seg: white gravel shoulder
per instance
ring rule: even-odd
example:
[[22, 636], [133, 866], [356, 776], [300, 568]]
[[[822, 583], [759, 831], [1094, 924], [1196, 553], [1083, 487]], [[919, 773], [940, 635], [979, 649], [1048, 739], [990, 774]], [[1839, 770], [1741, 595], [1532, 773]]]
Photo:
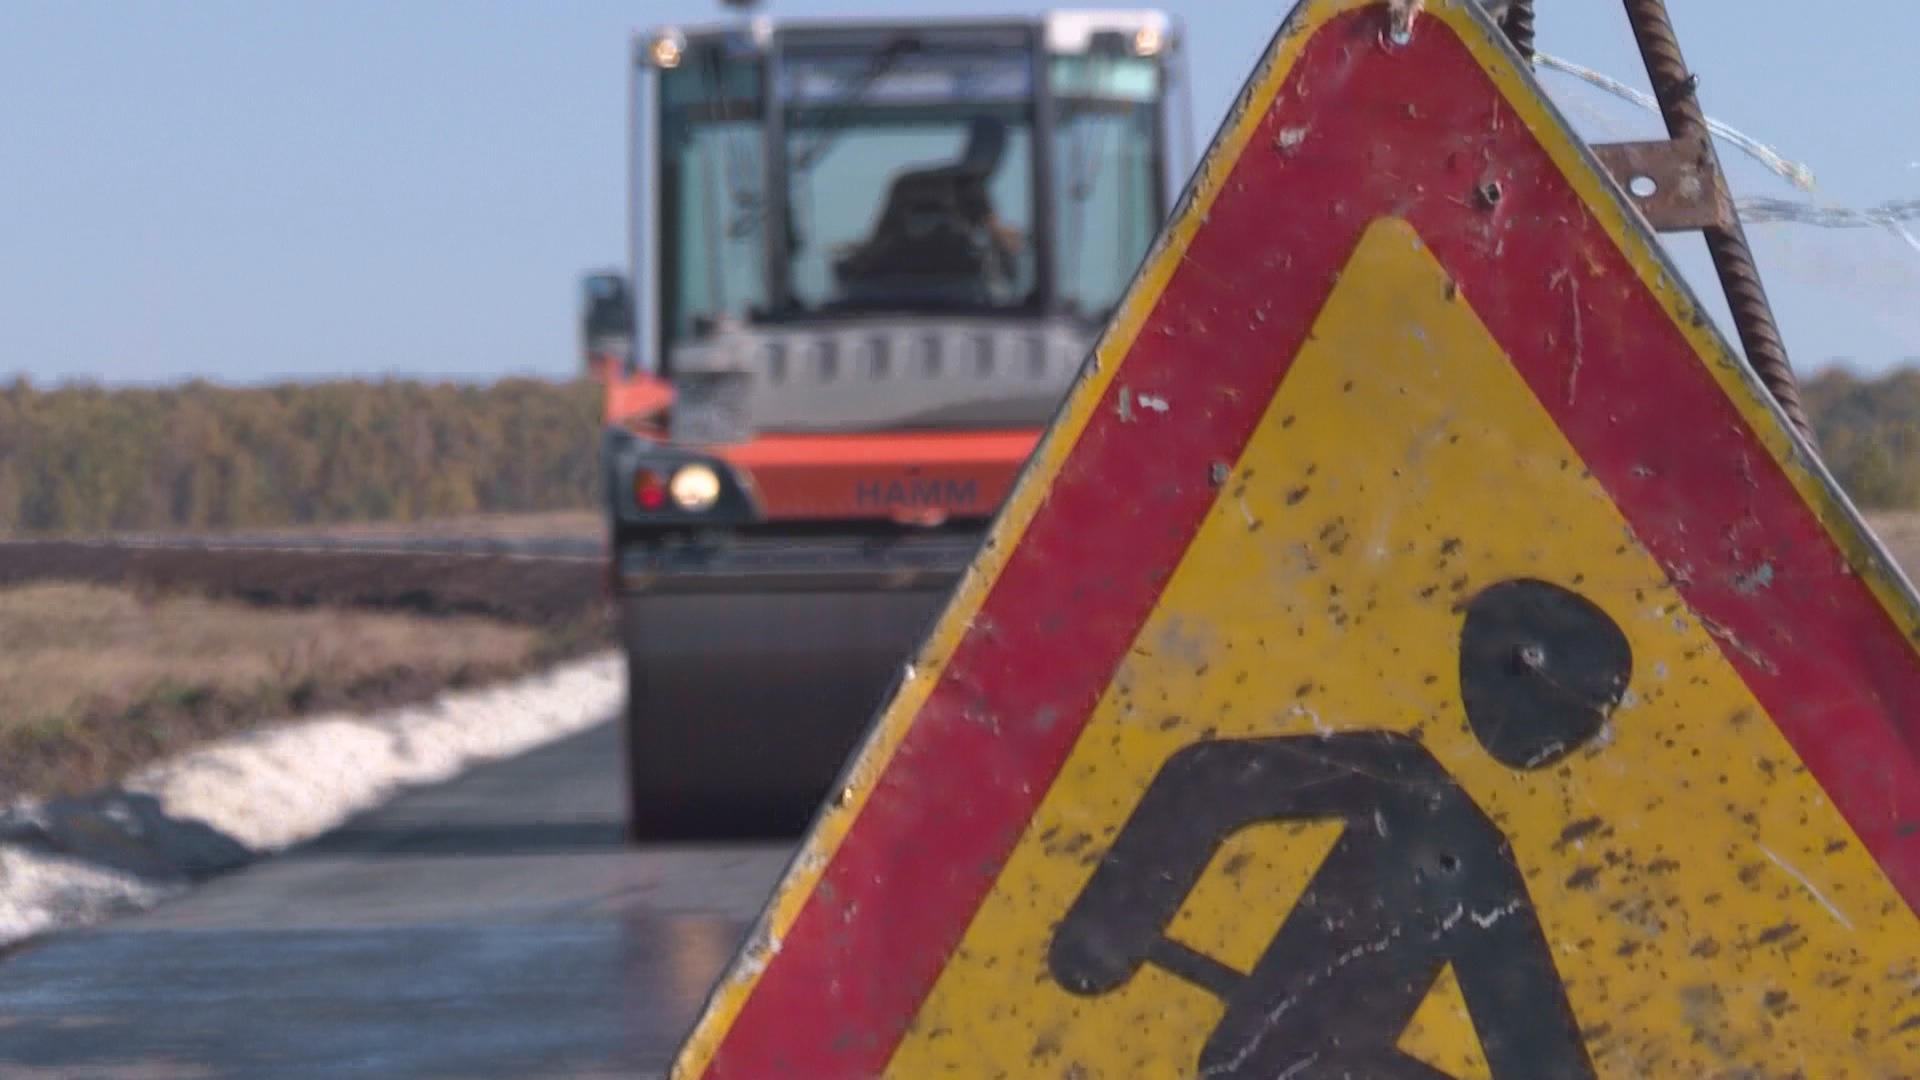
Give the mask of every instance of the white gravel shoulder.
[[624, 664], [617, 652], [604, 652], [509, 684], [444, 694], [425, 705], [365, 715], [333, 714], [269, 726], [210, 744], [139, 772], [120, 789], [79, 800], [20, 803], [0, 810], [0, 946], [151, 906], [189, 887], [196, 874], [241, 864], [319, 836], [410, 787], [447, 780], [476, 765], [519, 754], [601, 723], [624, 703]]

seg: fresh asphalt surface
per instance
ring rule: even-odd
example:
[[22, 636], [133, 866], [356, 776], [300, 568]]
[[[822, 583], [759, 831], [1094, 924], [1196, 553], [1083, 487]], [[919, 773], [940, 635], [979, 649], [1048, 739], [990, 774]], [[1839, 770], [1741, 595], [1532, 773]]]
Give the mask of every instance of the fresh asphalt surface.
[[791, 850], [788, 844], [624, 848], [619, 827], [621, 760], [617, 728], [610, 723], [516, 759], [485, 766], [449, 783], [411, 793], [298, 850], [213, 882], [148, 913], [40, 941], [0, 962], [0, 1076], [236, 1080], [365, 1077], [413, 1079], [664, 1076], [683, 1034], [775, 885]]

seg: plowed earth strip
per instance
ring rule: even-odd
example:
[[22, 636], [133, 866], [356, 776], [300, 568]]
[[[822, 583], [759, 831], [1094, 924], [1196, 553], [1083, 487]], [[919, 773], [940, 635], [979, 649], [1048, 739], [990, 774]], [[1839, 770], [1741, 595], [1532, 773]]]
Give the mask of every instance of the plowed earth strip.
[[153, 546], [70, 540], [0, 542], [0, 588], [40, 581], [66, 581], [142, 589], [175, 590], [272, 606], [341, 606], [440, 615], [471, 615], [542, 627], [571, 623], [600, 610], [604, 596], [601, 560], [580, 556], [544, 557], [430, 552]]

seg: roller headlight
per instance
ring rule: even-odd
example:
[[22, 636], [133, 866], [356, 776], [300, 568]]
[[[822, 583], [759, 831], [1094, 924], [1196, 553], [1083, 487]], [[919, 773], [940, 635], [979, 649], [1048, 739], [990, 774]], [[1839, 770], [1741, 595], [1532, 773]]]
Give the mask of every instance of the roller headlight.
[[683, 510], [691, 512], [703, 511], [712, 507], [717, 501], [721, 492], [720, 476], [711, 468], [702, 464], [691, 464], [682, 467], [673, 474], [669, 487], [674, 501]]

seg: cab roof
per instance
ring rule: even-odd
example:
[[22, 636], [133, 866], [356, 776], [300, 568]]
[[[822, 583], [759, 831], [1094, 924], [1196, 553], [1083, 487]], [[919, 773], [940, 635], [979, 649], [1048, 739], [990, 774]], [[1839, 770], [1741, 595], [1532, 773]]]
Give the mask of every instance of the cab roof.
[[692, 40], [734, 37], [744, 34], [763, 47], [777, 31], [833, 29], [954, 29], [1040, 26], [1043, 30], [1045, 46], [1049, 52], [1069, 54], [1087, 52], [1096, 35], [1118, 33], [1131, 36], [1145, 32], [1165, 41], [1178, 29], [1177, 20], [1164, 10], [1148, 8], [1049, 9], [1035, 17], [1007, 16], [874, 16], [840, 17], [807, 16], [784, 19], [763, 15], [728, 21], [659, 24], [636, 33], [637, 40], [648, 43], [666, 35]]

